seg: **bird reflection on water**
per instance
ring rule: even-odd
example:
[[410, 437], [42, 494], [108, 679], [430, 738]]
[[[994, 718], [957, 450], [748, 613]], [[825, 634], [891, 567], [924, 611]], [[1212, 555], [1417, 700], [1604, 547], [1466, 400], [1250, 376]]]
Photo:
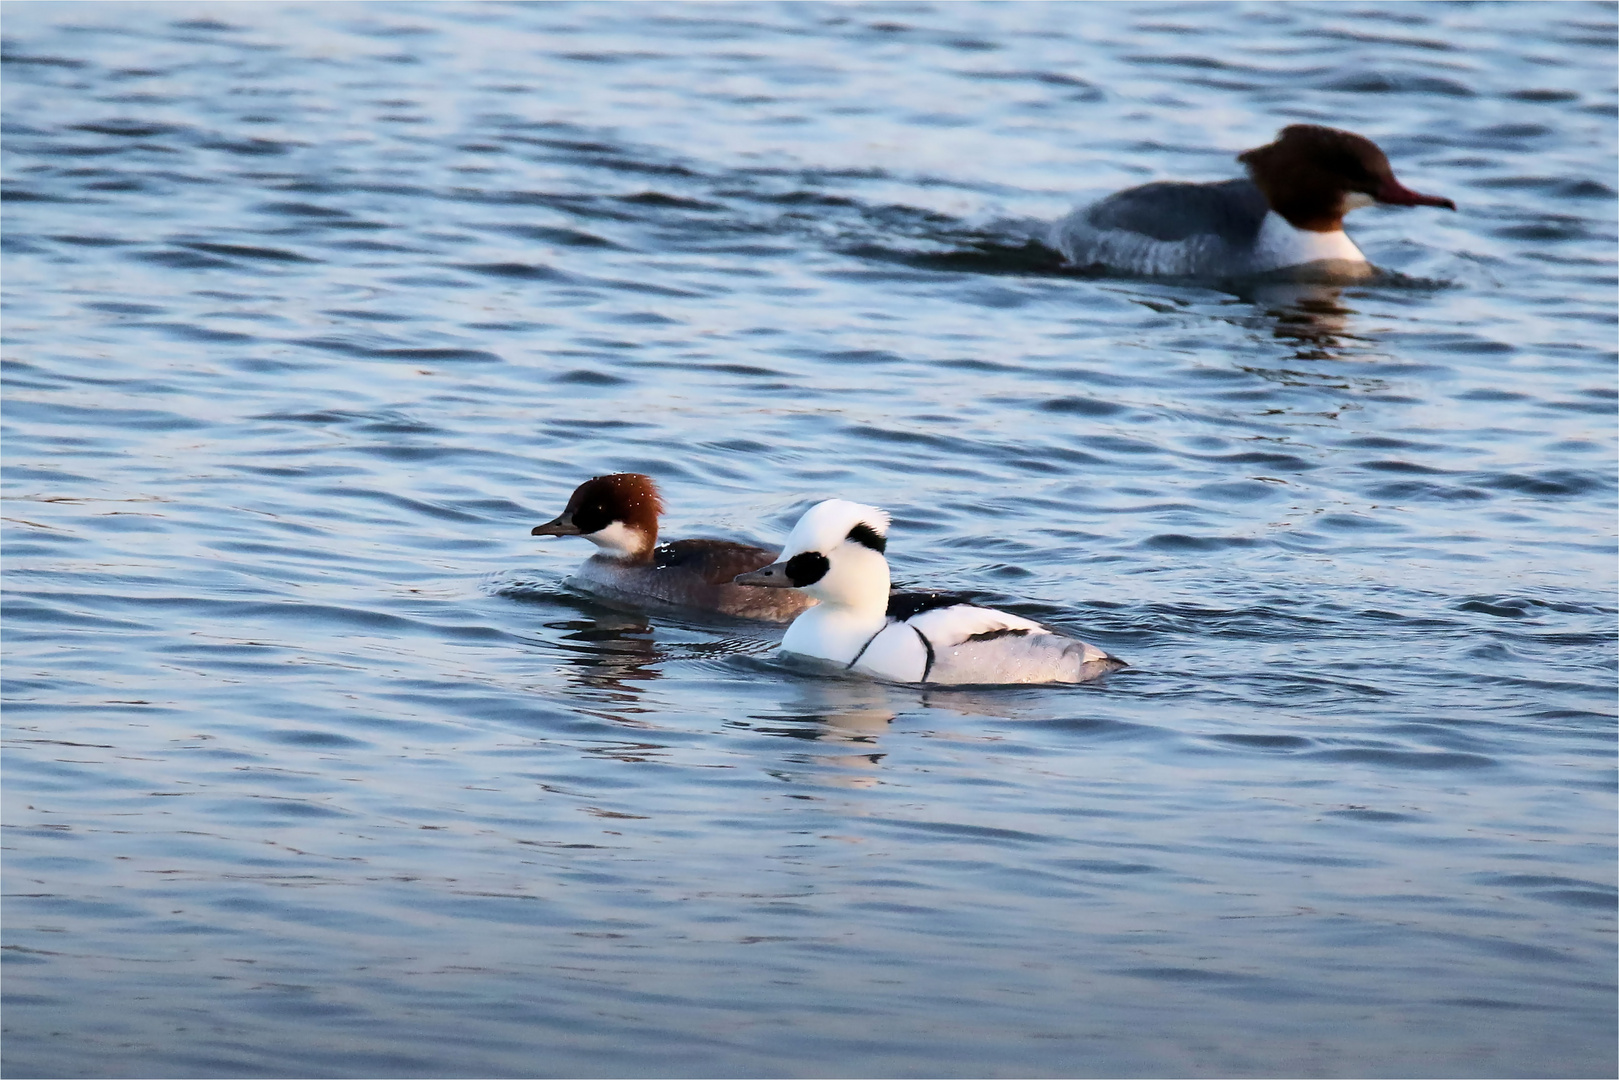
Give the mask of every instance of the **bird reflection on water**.
[[1342, 303], [1343, 288], [1336, 286], [1305, 283], [1277, 283], [1256, 286], [1248, 298], [1263, 311], [1274, 338], [1292, 346], [1294, 359], [1314, 361], [1344, 359], [1347, 352], [1364, 350], [1367, 343], [1353, 332], [1351, 318], [1358, 312]]
[[893, 696], [900, 689], [862, 677], [820, 678], [812, 677], [791, 680], [792, 698], [783, 703], [783, 714], [801, 723], [814, 725], [818, 730], [811, 738], [850, 744], [875, 744], [878, 736], [885, 732], [898, 714]]
[[653, 626], [644, 617], [616, 612], [546, 624], [548, 629], [561, 632], [555, 640], [560, 649], [567, 688], [583, 691], [597, 708], [605, 710], [613, 719], [630, 720], [629, 715], [650, 711], [640, 703], [645, 684], [663, 677], [657, 665], [664, 657], [655, 642]]
[[[886, 755], [879, 740], [902, 718], [929, 726], [937, 725], [940, 711], [973, 717], [1013, 720], [1050, 716], [1053, 691], [1048, 687], [929, 687], [893, 684], [827, 671], [816, 661], [796, 658], [783, 666], [804, 671], [803, 675], [786, 679], [782, 685], [788, 691], [777, 712], [750, 717], [751, 727], [757, 733], [818, 744], [815, 752], [788, 754], [786, 762], [815, 770], [811, 776], [784, 770], [774, 774], [789, 782], [808, 781], [823, 786], [861, 788], [876, 786]], [[1000, 736], [946, 732], [944, 736], [957, 740], [995, 742]]]
[[[773, 714], [751, 717], [753, 730], [761, 734], [824, 744], [819, 752], [788, 754], [787, 763], [816, 768], [815, 784], [857, 788], [872, 787], [879, 781], [874, 773], [886, 755], [878, 748], [880, 735], [886, 732], [898, 713], [890, 697], [897, 688], [859, 677], [826, 677], [825, 673], [807, 672], [803, 677], [790, 679], [783, 684], [789, 694]], [[775, 772], [778, 778], [791, 782], [806, 779], [788, 771]], [[830, 774], [820, 771], [830, 764], [840, 770]]]
[[[1345, 303], [1343, 286], [1306, 282], [1271, 282], [1250, 285], [1239, 298], [1253, 313], [1235, 321], [1288, 346], [1290, 353], [1280, 357], [1271, 352], [1272, 364], [1239, 363], [1241, 370], [1281, 386], [1334, 391], [1382, 392], [1388, 388], [1387, 378], [1376, 365], [1390, 357], [1360, 325], [1361, 312]], [[1319, 413], [1323, 418], [1336, 419], [1338, 409]]]

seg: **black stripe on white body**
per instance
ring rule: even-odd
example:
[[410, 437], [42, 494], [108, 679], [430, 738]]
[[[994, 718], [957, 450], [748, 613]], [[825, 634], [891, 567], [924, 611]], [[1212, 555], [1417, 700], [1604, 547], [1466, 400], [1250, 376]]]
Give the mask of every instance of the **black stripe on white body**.
[[781, 652], [828, 662], [846, 670], [894, 682], [967, 685], [1089, 681], [1126, 665], [1098, 649], [1020, 616], [975, 605], [957, 596], [938, 593], [893, 593], [885, 553], [889, 514], [871, 506], [835, 499], [811, 506], [792, 529], [778, 562], [738, 576], [735, 583], [754, 588], [802, 591], [821, 602], [795, 618], [782, 639]]
[[1019, 616], [967, 603], [929, 609], [904, 620], [890, 617], [850, 666], [852, 671], [896, 682], [944, 684], [987, 684], [1085, 682], [1125, 666], [1096, 647]]

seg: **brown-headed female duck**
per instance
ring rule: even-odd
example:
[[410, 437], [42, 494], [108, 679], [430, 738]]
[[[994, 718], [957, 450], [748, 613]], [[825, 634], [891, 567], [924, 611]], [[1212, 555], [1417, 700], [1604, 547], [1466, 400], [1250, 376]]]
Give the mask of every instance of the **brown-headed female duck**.
[[691, 539], [658, 544], [658, 519], [664, 506], [653, 480], [644, 474], [622, 473], [592, 478], [577, 487], [562, 514], [549, 523], [533, 527], [532, 536], [582, 536], [601, 548], [568, 579], [570, 584], [610, 600], [639, 607], [654, 604], [777, 622], [789, 621], [816, 601], [804, 594], [746, 588], [731, 583], [737, 575], [772, 563], [777, 551], [725, 540]]

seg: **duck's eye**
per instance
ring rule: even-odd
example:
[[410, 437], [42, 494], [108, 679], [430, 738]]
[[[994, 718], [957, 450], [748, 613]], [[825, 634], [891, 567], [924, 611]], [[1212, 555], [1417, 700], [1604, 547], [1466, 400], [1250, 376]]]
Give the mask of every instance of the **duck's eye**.
[[794, 556], [786, 562], [785, 570], [788, 580], [794, 587], [802, 588], [817, 582], [826, 574], [830, 567], [829, 559], [817, 551], [805, 551]]
[[574, 523], [580, 530], [582, 534], [590, 534], [596, 532], [612, 523], [613, 515], [603, 500], [591, 499], [578, 509], [573, 516]]

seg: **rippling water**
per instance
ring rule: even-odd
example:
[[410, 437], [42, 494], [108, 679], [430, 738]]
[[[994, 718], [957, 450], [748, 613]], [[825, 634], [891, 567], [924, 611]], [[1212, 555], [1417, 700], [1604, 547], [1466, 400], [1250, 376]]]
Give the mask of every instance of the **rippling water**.
[[[1612, 5], [907, 5], [7, 5], [5, 9], [5, 1072], [28, 1075], [1612, 1075], [1615, 1070], [1615, 25]], [[613, 613], [561, 587], [587, 545], [530, 539], [584, 476], [617, 469], [656, 474], [671, 505], [668, 532], [779, 541], [804, 506], [834, 494], [890, 507], [897, 578], [965, 590], [1080, 633], [1135, 665], [1097, 687], [942, 692], [812, 679], [770, 659], [779, 629]], [[1248, 293], [1071, 275], [1034, 238], [1086, 195], [1153, 178], [1234, 176], [1232, 156], [1294, 121], [1330, 122], [1377, 138], [1408, 185], [1455, 198], [1461, 212], [1361, 210], [1350, 229], [1387, 276], [1373, 285]]]

